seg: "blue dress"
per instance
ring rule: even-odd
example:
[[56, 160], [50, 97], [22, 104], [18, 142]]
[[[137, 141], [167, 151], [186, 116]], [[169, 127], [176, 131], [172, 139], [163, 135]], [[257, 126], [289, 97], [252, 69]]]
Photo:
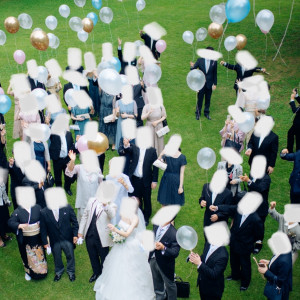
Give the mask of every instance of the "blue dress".
[[40, 143], [34, 142], [34, 150], [36, 158], [36, 160], [40, 162], [42, 166], [45, 170], [47, 169], [46, 165], [45, 156], [45, 148], [43, 143]]
[[179, 205], [183, 206], [185, 201], [184, 196], [184, 191], [182, 194], [178, 194], [178, 191], [180, 183], [180, 172], [181, 166], [186, 165], [187, 163], [185, 155], [181, 154], [178, 158], [174, 158], [169, 156], [164, 156], [164, 160], [167, 165], [167, 167], [162, 177], [158, 193], [158, 201], [163, 205]]
[[94, 85], [94, 80], [92, 78], [88, 78], [89, 84], [89, 95], [92, 100], [93, 104], [93, 106], [95, 110], [94, 116], [97, 116], [99, 109], [99, 90], [98, 85]]
[[[75, 140], [77, 135], [84, 135], [84, 128], [86, 123], [89, 122], [89, 119], [85, 119], [82, 121], [76, 120], [74, 124], [79, 126], [79, 130], [74, 130], [75, 134]], [[86, 108], [82, 109], [78, 107], [80, 106], [76, 106], [71, 109], [71, 113], [76, 117], [83, 114], [89, 114], [90, 110], [90, 108]]]

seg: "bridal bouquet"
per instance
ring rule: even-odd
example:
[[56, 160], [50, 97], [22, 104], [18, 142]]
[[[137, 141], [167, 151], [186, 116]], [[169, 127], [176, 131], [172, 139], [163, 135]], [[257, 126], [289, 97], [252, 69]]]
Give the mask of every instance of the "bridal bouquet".
[[[120, 244], [125, 242], [126, 238], [115, 232], [110, 232], [110, 234], [109, 234], [112, 239], [113, 243], [118, 243]], [[123, 231], [117, 224], [116, 226], [115, 226], [118, 230]]]

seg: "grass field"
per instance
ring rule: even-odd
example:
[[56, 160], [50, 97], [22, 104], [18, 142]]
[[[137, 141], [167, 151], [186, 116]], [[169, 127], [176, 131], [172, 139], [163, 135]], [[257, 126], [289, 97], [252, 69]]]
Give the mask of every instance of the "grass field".
[[[219, 66], [218, 75], [218, 86], [212, 97], [211, 108], [212, 121], [202, 119], [202, 131], [194, 116], [195, 100], [195, 93], [190, 90], [186, 83], [186, 76], [189, 70], [189, 63], [193, 58], [192, 47], [182, 41], [182, 33], [186, 30], [196, 31], [199, 27], [206, 27], [210, 24], [209, 11], [212, 6], [221, 2], [220, 0], [146, 0], [146, 8], [138, 14], [135, 6], [136, 0], [124, 0], [120, 2], [116, 0], [103, 0], [103, 6], [110, 6], [114, 13], [114, 19], [110, 25], [114, 48], [116, 54], [118, 36], [125, 42], [139, 39], [138, 31], [146, 24], [157, 20], [167, 31], [165, 38], [168, 47], [161, 57], [163, 75], [159, 83], [163, 94], [168, 116], [168, 122], [172, 132], [181, 134], [183, 139], [181, 148], [187, 159], [188, 163], [185, 174], [185, 204], [176, 220], [176, 226], [189, 225], [198, 230], [199, 242], [195, 251], [201, 253], [204, 244], [203, 231], [203, 212], [198, 203], [203, 184], [207, 181], [205, 171], [200, 169], [196, 161], [197, 152], [204, 146], [211, 147], [216, 153], [219, 161], [220, 138], [219, 131], [223, 126], [227, 113], [227, 106], [235, 102], [235, 92], [232, 87], [236, 74]], [[67, 63], [67, 47], [79, 47], [84, 51], [93, 51], [99, 63], [101, 56], [101, 43], [112, 42], [108, 24], [98, 23], [85, 44], [79, 41], [75, 32], [71, 31], [66, 20], [59, 15], [58, 8], [61, 4], [68, 4], [71, 9], [71, 16], [85, 17], [91, 11], [97, 12], [88, 0], [84, 9], [77, 8], [72, 0], [44, 0], [0, 0], [0, 29], [5, 31], [3, 23], [5, 18], [12, 15], [16, 17], [23, 12], [30, 14], [33, 20], [33, 28], [39, 27], [48, 32], [44, 20], [49, 14], [58, 18], [58, 26], [54, 32], [60, 39], [60, 47], [56, 50], [49, 49], [45, 52], [39, 52], [31, 46], [29, 38], [31, 31], [22, 29], [15, 35], [7, 34], [7, 43], [0, 48], [0, 80], [4, 90], [8, 87], [10, 75], [17, 72], [26, 72], [26, 65], [17, 67], [13, 59], [13, 52], [17, 49], [22, 49], [26, 54], [26, 60], [35, 58], [40, 65], [52, 57], [56, 58], [64, 69]], [[276, 51], [269, 36], [265, 37], [255, 25], [252, 8], [247, 18], [240, 23], [229, 24], [224, 37], [244, 33], [248, 39], [247, 49], [256, 57], [261, 67], [265, 67], [270, 73], [267, 79], [271, 86], [271, 105], [267, 112], [275, 118], [275, 131], [279, 136], [279, 149], [286, 147], [286, 134], [291, 124], [291, 111], [288, 103], [292, 88], [299, 87], [300, 47], [300, 3], [296, 0], [292, 18], [281, 52], [282, 56], [287, 65], [283, 64], [279, 56], [274, 63], [272, 59]], [[85, 246], [77, 247], [75, 252], [76, 260], [76, 281], [72, 284], [65, 274], [59, 283], [54, 283], [54, 265], [52, 256], [48, 257], [49, 274], [45, 280], [26, 282], [24, 278], [24, 272], [15, 237], [5, 248], [0, 250], [0, 299], [90, 299], [94, 297], [93, 286], [87, 282], [92, 272], [87, 252]], [[289, 18], [292, 0], [256, 0], [255, 11], [267, 8], [275, 14], [275, 23], [271, 31], [275, 44], [279, 45]], [[269, 200], [278, 202], [278, 211], [283, 212], [284, 205], [289, 202], [289, 187], [288, 180], [292, 165], [278, 158], [275, 170], [271, 177], [272, 182]], [[264, 282], [253, 263], [252, 268], [252, 279], [249, 290], [241, 294], [239, 284], [234, 282], [226, 282], [223, 299], [264, 299], [263, 294]], [[191, 292], [190, 299], [200, 299], [196, 284], [197, 271], [195, 267], [185, 262], [188, 252], [182, 249], [176, 263], [176, 273], [191, 284]], [[266, 241], [277, 228], [276, 222], [268, 216], [266, 223], [265, 245], [258, 257], [270, 259], [271, 254]], [[293, 271], [293, 291], [289, 299], [300, 299], [300, 262], [298, 258]], [[12, 150], [13, 106], [6, 116], [8, 139], [8, 151]], [[218, 49], [218, 42], [208, 36], [206, 40], [197, 44], [197, 48], [203, 48], [210, 45]], [[157, 190], [152, 195], [154, 213], [161, 207], [156, 201]], [[216, 165], [208, 171], [208, 179], [216, 171]], [[222, 44], [221, 52], [227, 62], [228, 55]], [[109, 150], [105, 167], [106, 174], [108, 168], [108, 161], [112, 154]], [[235, 49], [230, 55], [229, 62], [234, 63]], [[244, 171], [248, 172], [247, 159], [244, 155]], [[69, 198], [69, 202], [74, 205], [75, 196]], [[224, 276], [231, 274], [229, 265]], [[74, 184], [72, 190], [75, 195], [76, 188]]]

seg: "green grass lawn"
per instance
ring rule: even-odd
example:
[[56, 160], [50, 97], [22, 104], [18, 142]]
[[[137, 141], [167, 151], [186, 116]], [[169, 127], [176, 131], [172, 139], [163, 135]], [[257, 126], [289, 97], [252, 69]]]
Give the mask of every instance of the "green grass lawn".
[[[218, 132], [223, 126], [227, 113], [227, 106], [235, 102], [235, 92], [232, 88], [236, 72], [227, 72], [225, 68], [219, 67], [218, 74], [218, 86], [212, 97], [211, 108], [212, 121], [202, 119], [202, 132], [199, 122], [195, 120], [194, 113], [196, 97], [194, 92], [189, 89], [186, 83], [186, 76], [189, 70], [189, 63], [193, 57], [192, 47], [182, 41], [182, 33], [186, 30], [196, 31], [199, 27], [206, 27], [210, 24], [209, 13], [210, 7], [221, 2], [220, 0], [146, 0], [146, 8], [138, 14], [135, 6], [136, 0], [123, 0], [123, 3], [116, 0], [103, 0], [103, 6], [110, 6], [114, 13], [114, 21], [110, 24], [115, 54], [118, 36], [125, 42], [139, 39], [138, 30], [152, 21], [158, 21], [167, 31], [165, 38], [168, 47], [161, 57], [163, 75], [159, 83], [163, 94], [168, 116], [168, 122], [172, 133], [182, 134], [182, 152], [186, 155], [188, 163], [185, 174], [185, 204], [176, 220], [176, 226], [189, 225], [198, 230], [199, 242], [195, 251], [201, 253], [204, 244], [203, 231], [203, 216], [204, 210], [200, 210], [198, 201], [203, 185], [207, 180], [205, 171], [200, 168], [196, 161], [197, 152], [203, 147], [209, 146], [217, 153], [217, 162], [220, 158], [219, 152], [221, 139]], [[91, 10], [97, 13], [88, 0], [84, 9], [77, 8], [73, 1], [47, 0], [20, 0], [16, 1], [0, 0], [0, 29], [5, 31], [3, 23], [7, 16], [17, 16], [24, 12], [30, 14], [33, 20], [33, 28], [39, 27], [48, 32], [44, 20], [49, 14], [58, 18], [58, 26], [54, 32], [60, 39], [60, 47], [56, 50], [49, 49], [45, 52], [39, 52], [31, 46], [29, 38], [31, 31], [22, 29], [15, 35], [7, 34], [7, 43], [0, 48], [0, 80], [4, 90], [8, 87], [10, 75], [19, 71], [26, 72], [26, 65], [17, 67], [13, 59], [13, 52], [17, 49], [22, 49], [26, 54], [26, 59], [36, 59], [40, 65], [54, 56], [64, 69], [67, 63], [67, 47], [78, 47], [84, 51], [93, 51], [99, 63], [101, 56], [101, 43], [112, 42], [108, 24], [98, 23], [85, 44], [79, 41], [75, 32], [70, 30], [65, 19], [58, 14], [58, 6], [65, 3], [71, 7], [71, 16], [85, 17]], [[255, 25], [252, 8], [246, 20], [236, 24], [229, 24], [224, 37], [244, 33], [248, 39], [247, 49], [256, 57], [261, 67], [265, 67], [270, 73], [267, 79], [271, 86], [271, 105], [267, 112], [275, 118], [275, 131], [279, 136], [279, 149], [285, 148], [287, 131], [291, 125], [291, 111], [288, 103], [292, 88], [299, 86], [300, 49], [299, 51], [300, 17], [300, 3], [296, 0], [293, 15], [281, 52], [287, 66], [283, 64], [279, 56], [274, 63], [272, 59], [276, 51], [269, 35], [267, 35], [267, 49], [265, 37]], [[76, 281], [72, 284], [65, 274], [59, 283], [54, 283], [54, 264], [52, 255], [48, 258], [49, 274], [45, 280], [26, 282], [24, 278], [24, 272], [15, 237], [5, 248], [0, 250], [0, 299], [90, 299], [94, 297], [93, 286], [88, 281], [92, 272], [85, 245], [77, 247], [75, 252], [76, 260]], [[293, 164], [278, 159], [275, 170], [271, 177], [272, 182], [269, 200], [278, 202], [278, 211], [283, 212], [284, 205], [289, 202], [289, 187], [288, 180]], [[271, 10], [275, 16], [275, 23], [271, 31], [275, 44], [279, 45], [289, 18], [292, 0], [256, 0], [256, 13], [265, 8]], [[240, 294], [238, 282], [226, 282], [223, 299], [263, 299], [264, 283], [253, 262], [252, 267], [252, 279], [249, 290]], [[181, 250], [176, 265], [176, 273], [191, 284], [191, 292], [190, 299], [200, 299], [196, 284], [197, 272], [195, 267], [185, 262], [188, 251]], [[271, 254], [266, 241], [277, 229], [276, 221], [268, 217], [266, 221], [265, 246], [257, 258], [270, 258]], [[293, 291], [289, 299], [300, 299], [300, 260], [297, 260], [293, 272]], [[8, 139], [8, 151], [12, 150], [13, 106], [6, 116]], [[210, 45], [218, 49], [218, 42], [208, 36], [206, 40], [197, 44], [197, 48], [203, 48]], [[152, 196], [153, 209], [154, 213], [159, 209], [156, 190]], [[105, 168], [106, 174], [108, 169], [108, 160], [114, 155], [108, 150]], [[224, 60], [228, 60], [228, 55], [222, 44], [221, 52], [224, 56]], [[245, 155], [244, 172], [250, 171]], [[230, 55], [229, 62], [234, 63], [235, 49]], [[216, 170], [216, 164], [208, 173], [209, 179]], [[75, 197], [69, 197], [69, 202], [74, 205]], [[229, 265], [224, 276], [231, 274]], [[76, 188], [74, 184], [72, 190], [75, 195]], [[122, 280], [116, 277], [116, 281]]]

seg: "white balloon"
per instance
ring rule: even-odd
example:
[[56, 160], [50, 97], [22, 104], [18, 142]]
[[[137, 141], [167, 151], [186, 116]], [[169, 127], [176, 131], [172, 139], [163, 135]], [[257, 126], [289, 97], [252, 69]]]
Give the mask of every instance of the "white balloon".
[[216, 156], [214, 151], [210, 148], [209, 147], [205, 147], [200, 150], [199, 151], [197, 155], [197, 161], [200, 167], [207, 170], [211, 168], [214, 164], [216, 160]]
[[43, 66], [38, 66], [38, 75], [37, 80], [42, 83], [45, 84], [47, 83], [48, 77], [48, 70]]
[[86, 0], [74, 0], [74, 4], [75, 2], [76, 6], [81, 7], [81, 8], [85, 6], [86, 2]]
[[107, 24], [111, 23], [111, 22], [113, 18], [113, 11], [108, 7], [104, 7], [100, 9], [99, 16], [102, 22]]
[[70, 14], [70, 9], [68, 5], [64, 4], [59, 7], [59, 12], [62, 17], [67, 18], [68, 18], [68, 17]]
[[55, 44], [56, 36], [52, 33], [48, 33], [47, 35], [49, 39], [49, 47], [52, 48], [53, 48], [53, 47]]
[[161, 68], [156, 64], [150, 64], [145, 67], [144, 75], [144, 79], [148, 84], [153, 85], [151, 84], [155, 84], [160, 80], [162, 73]]
[[43, 110], [46, 106], [46, 96], [48, 95], [46, 91], [44, 89], [38, 88], [33, 90], [32, 90], [30, 94], [34, 96], [36, 99], [38, 106], [38, 108], [39, 110]]
[[144, 0], [138, 0], [136, 3], [136, 7], [138, 11], [141, 11], [145, 8], [146, 4]]
[[77, 105], [75, 101], [72, 96], [74, 92], [74, 89], [72, 88], [70, 89], [68, 89], [65, 94], [64, 97], [65, 100], [68, 106], [73, 107], [75, 107]]
[[272, 12], [270, 10], [264, 9], [259, 12], [256, 17], [256, 22], [257, 24], [260, 28], [262, 32], [266, 34], [267, 33], [270, 31], [274, 23], [274, 16]]
[[0, 45], [3, 46], [6, 42], [6, 35], [4, 31], [0, 30]]
[[78, 39], [83, 42], [86, 42], [88, 38], [88, 33], [86, 31], [82, 30], [81, 30], [77, 32]]
[[188, 226], [183, 226], [179, 228], [176, 234], [176, 239], [181, 248], [185, 249], [186, 250], [193, 250], [196, 246], [198, 242], [198, 237], [197, 233], [192, 227]]
[[31, 16], [25, 13], [23, 13], [18, 16], [18, 20], [20, 25], [23, 29], [31, 29], [33, 22]]
[[83, 29], [83, 27], [82, 20], [78, 17], [72, 17], [69, 21], [69, 25], [72, 30], [76, 32], [77, 32]]
[[225, 39], [224, 44], [224, 45], [227, 51], [232, 51], [237, 45], [237, 41], [235, 36], [229, 36]]
[[225, 21], [226, 20], [226, 16], [225, 7], [222, 5], [215, 5], [210, 9], [210, 13], [209, 13], [211, 21], [215, 23], [220, 24], [222, 25]]
[[243, 121], [239, 123], [238, 124], [239, 129], [245, 133], [247, 133], [253, 128], [255, 124], [255, 120], [253, 114], [249, 112], [243, 112], [243, 117], [242, 115]]
[[50, 137], [51, 132], [49, 126], [45, 124], [37, 123], [31, 123], [27, 129], [26, 130], [26, 135], [29, 136], [32, 141], [38, 141], [47, 142]]
[[182, 36], [183, 39], [186, 43], [191, 44], [193, 43], [194, 38], [194, 34], [190, 31], [185, 31]]
[[140, 54], [139, 47], [145, 44], [140, 40], [138, 40], [134, 42], [136, 45], [136, 56], [140, 56]]
[[57, 21], [56, 17], [52, 16], [48, 16], [45, 20], [45, 23], [47, 27], [51, 30], [54, 30], [57, 26]]
[[99, 86], [107, 93], [111, 95], [118, 95], [121, 91], [122, 83], [121, 78], [118, 72], [112, 69], [104, 69], [100, 74], [98, 80]]
[[58, 37], [56, 35], [55, 37], [55, 41], [53, 47], [51, 48], [56, 49], [59, 47], [60, 43], [60, 41]]
[[196, 33], [196, 39], [197, 41], [201, 41], [205, 40], [205, 37], [206, 39], [208, 33], [206, 28], [202, 27], [203, 28], [199, 28]]
[[205, 76], [203, 72], [197, 69], [194, 69], [189, 72], [186, 79], [188, 85], [192, 90], [197, 91], [201, 90], [205, 84], [206, 81]]

